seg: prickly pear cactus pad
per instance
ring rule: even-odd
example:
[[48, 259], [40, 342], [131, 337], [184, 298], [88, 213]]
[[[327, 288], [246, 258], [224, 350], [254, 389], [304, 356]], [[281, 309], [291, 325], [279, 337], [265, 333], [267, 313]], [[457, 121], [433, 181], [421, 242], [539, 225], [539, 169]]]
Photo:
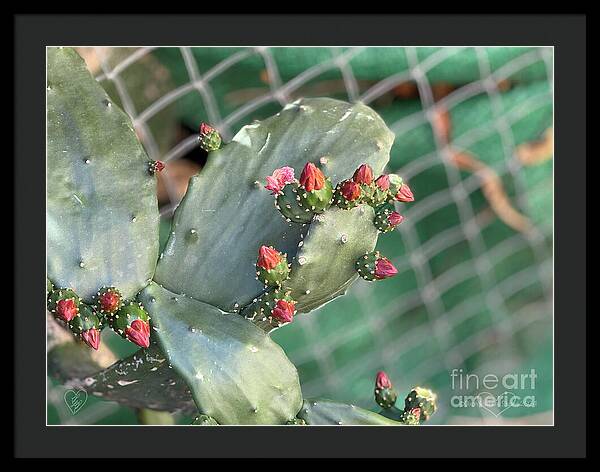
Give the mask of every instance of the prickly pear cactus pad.
[[193, 413], [197, 411], [190, 390], [186, 384], [169, 363], [166, 357], [157, 345], [152, 345], [147, 349], [142, 349], [125, 359], [119, 361], [103, 371], [95, 375], [80, 380], [76, 386], [83, 388], [92, 395], [105, 400], [115, 401], [134, 408], [151, 408], [155, 410], [188, 413]]
[[307, 161], [317, 162], [334, 184], [350, 176], [361, 163], [368, 163], [377, 175], [381, 173], [389, 158], [393, 135], [379, 116], [367, 106], [323, 98], [300, 100], [288, 105], [272, 118], [243, 127], [229, 144], [209, 154], [208, 161], [201, 173], [191, 179], [187, 193], [176, 212], [170, 238], [160, 259], [154, 280], [168, 289], [219, 307], [228, 312], [247, 304], [265, 289], [255, 278], [256, 250], [262, 245], [272, 245], [292, 258], [296, 253], [301, 236], [307, 229], [300, 224], [290, 224], [279, 214], [264, 188], [265, 178], [278, 168], [289, 165], [299, 173]]
[[[301, 242], [290, 273], [290, 278], [284, 281], [281, 291], [289, 294], [296, 303], [296, 309], [300, 312], [306, 313], [343, 294], [347, 288], [358, 276], [355, 266], [355, 261], [366, 253], [372, 251], [376, 245], [378, 232], [373, 224], [374, 214], [373, 208], [367, 205], [361, 205], [350, 210], [332, 207], [320, 215], [316, 215]], [[242, 312], [245, 316], [255, 308], [253, 303]]]
[[159, 218], [156, 194], [156, 179], [148, 170], [148, 158], [137, 138], [129, 117], [113, 104], [100, 85], [93, 79], [80, 56], [71, 48], [47, 48], [47, 262], [48, 278], [57, 287], [72, 288], [85, 302], [90, 302], [99, 289], [105, 286], [116, 286], [126, 299], [133, 296], [152, 279], [158, 254], [158, 228]]
[[159, 342], [173, 368], [185, 379], [191, 390], [199, 410], [213, 418], [220, 424], [283, 424], [294, 417], [303, 403], [297, 372], [281, 348], [256, 326], [234, 313], [227, 314], [212, 306], [171, 292], [152, 282], [140, 295], [140, 299], [150, 312]]
[[402, 426], [403, 424], [373, 412], [352, 405], [324, 399], [306, 399], [297, 417], [305, 421], [307, 425], [333, 425], [337, 426], [350, 425], [396, 426]]

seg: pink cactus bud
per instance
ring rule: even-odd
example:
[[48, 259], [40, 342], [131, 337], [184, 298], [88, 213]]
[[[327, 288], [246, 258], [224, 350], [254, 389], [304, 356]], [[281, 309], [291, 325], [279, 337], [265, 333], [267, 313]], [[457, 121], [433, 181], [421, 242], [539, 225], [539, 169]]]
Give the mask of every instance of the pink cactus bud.
[[199, 129], [199, 132], [201, 136], [206, 136], [215, 131], [215, 129], [211, 126], [206, 123], [202, 122]]
[[85, 343], [93, 349], [98, 350], [100, 342], [100, 334], [96, 328], [92, 328], [90, 329], [81, 333], [81, 335]]
[[265, 188], [270, 191], [274, 195], [278, 194], [282, 190], [283, 186], [281, 186], [279, 182], [275, 177], [271, 176], [267, 176], [266, 179], [267, 184], [266, 182]]
[[380, 389], [384, 389], [391, 388], [392, 384], [387, 374], [383, 371], [379, 371], [377, 374], [376, 379], [376, 388]]
[[111, 291], [107, 291], [102, 293], [99, 299], [100, 306], [102, 310], [107, 313], [114, 313], [119, 307], [121, 302], [121, 298], [119, 294], [115, 292]]
[[63, 300], [59, 300], [56, 305], [56, 313], [63, 321], [70, 322], [78, 313], [78, 308], [73, 299], [65, 299]]
[[410, 414], [414, 416], [416, 420], [419, 420], [421, 415], [421, 409], [417, 407], [410, 410]]
[[292, 322], [295, 311], [295, 302], [288, 302], [284, 300], [278, 300], [278, 301], [275, 307], [272, 311], [272, 316], [278, 320], [285, 323]]
[[321, 190], [325, 184], [325, 177], [321, 170], [316, 167], [313, 163], [309, 162], [305, 165], [300, 178], [300, 184], [306, 191]]
[[352, 180], [346, 180], [342, 185], [340, 191], [343, 196], [349, 201], [353, 201], [359, 198], [361, 193], [360, 185]]
[[410, 202], [414, 201], [414, 197], [412, 192], [410, 188], [407, 184], [403, 184], [400, 188], [398, 192], [395, 197], [397, 201], [404, 202]]
[[385, 191], [389, 190], [390, 184], [389, 176], [385, 174], [384, 174], [380, 176], [375, 181], [376, 185], [380, 190]]
[[154, 168], [155, 172], [161, 172], [165, 167], [165, 163], [159, 160], [156, 160], [154, 163]]
[[375, 262], [375, 277], [378, 279], [383, 279], [391, 277], [399, 273], [392, 263], [385, 257], [382, 257]]
[[266, 189], [271, 191], [273, 195], [280, 193], [285, 185], [294, 181], [294, 169], [286, 166], [275, 170], [272, 175], [266, 177], [267, 184], [265, 186]]
[[355, 183], [370, 185], [373, 181], [373, 172], [371, 167], [367, 164], [363, 164], [354, 172], [353, 179]]
[[278, 251], [271, 247], [263, 246], [259, 247], [259, 254], [257, 262], [257, 266], [261, 268], [266, 270], [270, 270], [279, 264], [282, 258], [281, 254]]
[[127, 328], [125, 333], [128, 339], [136, 344], [141, 347], [145, 348], [149, 347], [150, 341], [150, 331], [149, 322], [138, 319], [132, 322], [130, 327]]
[[387, 218], [390, 225], [395, 226], [399, 225], [404, 219], [404, 217], [394, 210], [393, 212], [389, 214]]

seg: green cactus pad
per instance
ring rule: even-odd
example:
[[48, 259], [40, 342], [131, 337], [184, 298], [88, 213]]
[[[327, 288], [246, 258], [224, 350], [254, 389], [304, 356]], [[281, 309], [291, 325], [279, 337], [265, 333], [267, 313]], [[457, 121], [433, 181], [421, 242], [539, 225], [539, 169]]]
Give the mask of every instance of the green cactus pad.
[[333, 188], [330, 178], [326, 178], [324, 186], [319, 190], [315, 190], [308, 192], [301, 187], [299, 188], [300, 204], [314, 213], [321, 213], [330, 207], [333, 195]]
[[156, 178], [148, 173], [148, 158], [137, 138], [129, 117], [113, 104], [102, 88], [87, 70], [83, 60], [72, 48], [48, 48], [47, 53], [47, 256], [48, 278], [57, 286], [72, 287], [84, 301], [91, 302], [98, 289], [104, 286], [117, 286], [125, 298], [132, 297], [152, 279], [158, 253], [158, 227], [159, 218], [156, 194]]
[[118, 334], [123, 337], [126, 337], [126, 331], [128, 327], [130, 327], [132, 322], [136, 320], [149, 321], [150, 317], [142, 304], [138, 302], [131, 301], [126, 303], [120, 308], [116, 314], [108, 316], [112, 328]]
[[[343, 295], [348, 287], [357, 277], [355, 262], [357, 258], [374, 249], [379, 233], [373, 225], [374, 209], [367, 205], [362, 205], [351, 210], [344, 210], [336, 207], [332, 207], [320, 215], [316, 215], [306, 235], [300, 244], [300, 248], [293, 262], [289, 278], [283, 283], [281, 291], [288, 293], [291, 298], [296, 301], [296, 308], [299, 313], [306, 313], [339, 296]], [[241, 314], [248, 316], [260, 309], [260, 301], [256, 300], [243, 309]], [[277, 327], [277, 324], [268, 323], [259, 325], [268, 332]]]
[[127, 358], [119, 361], [101, 372], [86, 378], [81, 379], [79, 387], [85, 389], [89, 394], [108, 401], [115, 401], [121, 404], [135, 408], [150, 408], [154, 410], [195, 414], [197, 410], [189, 389], [185, 382], [169, 364], [165, 356], [157, 345], [152, 345], [147, 349], [141, 349]]
[[388, 426], [402, 426], [402, 423], [395, 421], [373, 412], [352, 405], [324, 399], [308, 399], [303, 401], [303, 405], [297, 416], [309, 425], [365, 425]]
[[312, 220], [314, 213], [308, 208], [303, 205], [300, 198], [300, 192], [298, 183], [292, 183], [284, 186], [282, 193], [277, 196], [276, 201], [276, 207], [288, 222], [300, 223], [304, 224], [308, 223]]
[[280, 347], [261, 330], [235, 313], [225, 313], [210, 305], [170, 292], [153, 282], [141, 292], [139, 297], [150, 313], [159, 342], [173, 367], [185, 380], [190, 387], [199, 410], [212, 417], [221, 424], [283, 424], [294, 417], [301, 405], [302, 398], [297, 372]]
[[[154, 280], [169, 290], [209, 303], [226, 311], [232, 311], [251, 302], [264, 288], [255, 278], [256, 248], [264, 244], [273, 245], [293, 258], [305, 228], [301, 225], [292, 225], [275, 214], [272, 201], [264, 187], [265, 178], [276, 169], [288, 165], [299, 171], [307, 161], [318, 159], [333, 184], [350, 176], [361, 163], [367, 163], [380, 174], [389, 158], [389, 153], [394, 136], [379, 116], [367, 106], [359, 103], [353, 105], [333, 99], [315, 98], [301, 100], [288, 105], [275, 116], [242, 128], [230, 143], [209, 154], [207, 164], [197, 176], [192, 177], [185, 197], [176, 211], [170, 236], [158, 265]], [[187, 237], [194, 230], [196, 238]]]
[[373, 250], [377, 241], [378, 233], [372, 222], [375, 210], [365, 204], [350, 210], [344, 210], [332, 207], [321, 215], [317, 215], [311, 225], [293, 262], [290, 277], [284, 284], [284, 290], [289, 290], [292, 298], [297, 301], [296, 307], [299, 312], [306, 313], [342, 294], [345, 290], [357, 277], [354, 263], [360, 255]]

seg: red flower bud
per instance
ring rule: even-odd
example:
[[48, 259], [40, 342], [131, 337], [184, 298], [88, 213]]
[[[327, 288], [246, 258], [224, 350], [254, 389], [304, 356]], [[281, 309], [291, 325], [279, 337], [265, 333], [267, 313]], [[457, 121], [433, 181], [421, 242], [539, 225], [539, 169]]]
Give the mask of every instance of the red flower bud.
[[375, 181], [376, 185], [380, 190], [385, 191], [389, 190], [390, 184], [389, 176], [385, 174], [384, 174], [380, 176]]
[[412, 192], [408, 185], [407, 184], [403, 184], [400, 188], [398, 192], [395, 197], [397, 201], [406, 202], [410, 202], [414, 201], [414, 197]]
[[262, 245], [259, 250], [259, 254], [257, 262], [257, 266], [261, 268], [266, 270], [270, 270], [279, 264], [282, 258], [280, 253], [276, 250], [271, 247], [269, 247]]
[[354, 172], [353, 179], [355, 183], [370, 185], [373, 180], [373, 172], [371, 167], [367, 164], [363, 164]]
[[404, 217], [394, 210], [393, 212], [389, 214], [387, 218], [389, 223], [393, 226], [397, 226], [398, 225], [403, 221]]
[[141, 347], [146, 348], [150, 345], [150, 331], [149, 322], [138, 319], [132, 322], [130, 327], [127, 328], [125, 333], [128, 339], [136, 344]]
[[351, 180], [346, 180], [342, 185], [340, 190], [342, 195], [349, 201], [353, 201], [360, 197], [361, 191], [359, 184]]
[[119, 294], [115, 292], [111, 291], [106, 291], [100, 295], [99, 300], [100, 306], [102, 310], [107, 313], [114, 313], [119, 307], [121, 302], [121, 298]]
[[416, 420], [419, 420], [421, 415], [421, 409], [417, 407], [410, 410], [410, 414], [414, 416]]
[[211, 126], [206, 123], [202, 122], [199, 129], [199, 132], [201, 136], [206, 136], [215, 131], [215, 129]]
[[165, 163], [159, 160], [156, 160], [154, 163], [154, 168], [155, 172], [161, 172], [165, 167]]
[[266, 189], [271, 191], [273, 195], [279, 194], [285, 185], [294, 181], [294, 169], [286, 166], [275, 170], [272, 175], [266, 177], [267, 183], [265, 186]]
[[100, 343], [100, 333], [96, 328], [92, 328], [88, 330], [83, 332], [82, 332], [81, 336], [86, 344], [97, 351]]
[[276, 305], [276, 306], [272, 311], [272, 316], [278, 320], [285, 323], [292, 322], [295, 310], [295, 302], [288, 302], [284, 300], [279, 300]]
[[389, 378], [385, 372], [380, 370], [377, 374], [376, 379], [376, 388], [380, 389], [384, 389], [391, 388], [392, 384]]
[[79, 310], [75, 303], [74, 299], [65, 299], [63, 300], [59, 300], [56, 305], [56, 314], [63, 320], [67, 322], [71, 321], [77, 314]]
[[313, 163], [309, 162], [305, 165], [303, 170], [299, 181], [301, 186], [307, 191], [319, 190], [322, 189], [325, 184], [325, 177], [321, 170], [316, 167]]
[[375, 262], [375, 278], [382, 279], [387, 278], [396, 275], [398, 271], [388, 259], [384, 257], [382, 257]]

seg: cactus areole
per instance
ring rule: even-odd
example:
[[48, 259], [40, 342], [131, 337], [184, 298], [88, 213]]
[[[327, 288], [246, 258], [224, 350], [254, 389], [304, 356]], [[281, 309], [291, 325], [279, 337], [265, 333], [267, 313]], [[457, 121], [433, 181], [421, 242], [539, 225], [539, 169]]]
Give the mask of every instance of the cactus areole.
[[166, 167], [162, 161], [149, 159], [128, 116], [116, 105], [87, 70], [84, 62], [72, 48], [48, 48], [48, 147], [48, 240], [47, 309], [77, 339], [77, 348], [99, 350], [102, 330], [108, 328], [142, 349], [85, 380], [87, 392], [134, 407], [192, 413], [195, 425], [248, 424], [308, 425], [323, 424], [356, 424], [391, 425], [420, 424], [435, 411], [435, 394], [416, 386], [406, 398], [404, 411], [398, 408], [392, 383], [382, 371], [376, 377], [375, 395], [381, 414], [338, 402], [303, 399], [297, 369], [268, 334], [343, 294], [356, 279], [381, 280], [397, 275], [397, 268], [375, 249], [379, 235], [403, 221], [393, 204], [415, 200], [410, 188], [396, 174], [383, 174], [394, 137], [381, 118], [369, 107], [326, 98], [303, 99], [286, 105], [276, 116], [245, 126], [226, 144], [215, 127], [203, 122], [198, 128], [198, 145], [208, 153], [206, 165], [191, 181], [172, 221], [172, 229], [162, 254], [158, 254], [157, 174]]

